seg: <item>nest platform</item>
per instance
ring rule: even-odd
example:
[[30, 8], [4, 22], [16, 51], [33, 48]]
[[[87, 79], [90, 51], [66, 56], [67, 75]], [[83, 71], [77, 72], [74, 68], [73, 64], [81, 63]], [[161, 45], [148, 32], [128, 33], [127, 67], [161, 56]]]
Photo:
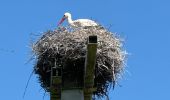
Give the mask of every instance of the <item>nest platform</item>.
[[[42, 87], [47, 91], [49, 91], [51, 73], [51, 67], [54, 67], [61, 68], [62, 72], [60, 74], [62, 77], [62, 86], [65, 87], [83, 87], [84, 83], [83, 79], [84, 75], [85, 58], [86, 56], [87, 40], [88, 36], [95, 35], [97, 35], [98, 39], [97, 53], [95, 69], [94, 86], [97, 89], [93, 93], [94, 96], [106, 96], [108, 93], [109, 86], [114, 86], [117, 80], [121, 74], [124, 68], [124, 64], [125, 56], [126, 56], [122, 47], [122, 41], [113, 33], [102, 27], [95, 27], [77, 28], [75, 29], [67, 27], [61, 27], [55, 30], [50, 30], [46, 32], [33, 44], [32, 49], [34, 54], [36, 58], [36, 62], [34, 68], [35, 74], [39, 75], [38, 76], [39, 81]], [[69, 82], [69, 85], [66, 84]]]

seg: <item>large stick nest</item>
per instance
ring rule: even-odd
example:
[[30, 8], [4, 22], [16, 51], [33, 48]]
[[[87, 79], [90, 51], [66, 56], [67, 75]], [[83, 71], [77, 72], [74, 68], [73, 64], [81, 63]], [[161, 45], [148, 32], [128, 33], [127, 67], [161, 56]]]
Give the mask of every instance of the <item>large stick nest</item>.
[[125, 54], [123, 50], [122, 49], [122, 40], [115, 36], [115, 34], [110, 32], [106, 29], [101, 27], [96, 27], [76, 28], [76, 29], [65, 27], [61, 27], [56, 30], [52, 30], [45, 32], [44, 33], [42, 37], [36, 42], [34, 43], [32, 48], [34, 53], [36, 57], [36, 63], [34, 69], [35, 73], [38, 74], [38, 77], [42, 87], [46, 90], [49, 91], [48, 87], [50, 86], [50, 77], [51, 67], [57, 66], [58, 67], [62, 68], [62, 73], [63, 86], [66, 86], [67, 84], [71, 84], [71, 82], [76, 82], [76, 87], [83, 87], [84, 82], [83, 81], [86, 52], [87, 40], [88, 36], [93, 35], [97, 35], [98, 39], [97, 56], [96, 60], [95, 73], [94, 85], [97, 89], [94, 93], [94, 95], [101, 96], [107, 95], [109, 86], [114, 86], [117, 80], [124, 68], [124, 62]]

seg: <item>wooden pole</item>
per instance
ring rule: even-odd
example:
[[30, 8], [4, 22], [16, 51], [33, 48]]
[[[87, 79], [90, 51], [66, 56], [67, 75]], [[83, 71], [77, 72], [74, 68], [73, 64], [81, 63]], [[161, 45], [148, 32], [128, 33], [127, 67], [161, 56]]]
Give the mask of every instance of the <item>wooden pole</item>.
[[84, 89], [84, 100], [92, 100], [92, 95], [95, 90], [94, 86], [93, 88], [94, 84], [94, 73], [96, 61], [97, 45], [97, 36], [89, 36], [87, 47], [86, 61], [85, 64], [85, 74], [84, 83], [85, 81], [84, 86], [85, 84]]
[[61, 84], [62, 86], [61, 82], [62, 84], [61, 73], [60, 71], [62, 70], [59, 68], [57, 70], [57, 67], [52, 67], [51, 70], [51, 79], [50, 94], [50, 100], [61, 100]]

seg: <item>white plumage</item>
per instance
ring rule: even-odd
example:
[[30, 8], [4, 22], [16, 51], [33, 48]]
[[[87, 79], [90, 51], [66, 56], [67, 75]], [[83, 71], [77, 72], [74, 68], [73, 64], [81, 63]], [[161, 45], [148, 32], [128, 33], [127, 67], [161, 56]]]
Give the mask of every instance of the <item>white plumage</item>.
[[58, 26], [61, 24], [62, 24], [62, 23], [66, 18], [70, 26], [75, 27], [80, 27], [93, 26], [98, 26], [98, 24], [94, 21], [87, 19], [78, 19], [73, 21], [72, 18], [71, 14], [67, 12], [68, 13], [65, 13], [63, 17], [59, 23]]

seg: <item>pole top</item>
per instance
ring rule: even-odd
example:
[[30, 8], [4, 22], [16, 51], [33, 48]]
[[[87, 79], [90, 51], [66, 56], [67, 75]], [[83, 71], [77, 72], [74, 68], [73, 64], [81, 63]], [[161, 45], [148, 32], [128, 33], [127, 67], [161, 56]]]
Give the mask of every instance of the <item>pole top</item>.
[[88, 41], [88, 43], [97, 43], [97, 36], [95, 35], [91, 36], [89, 36]]

